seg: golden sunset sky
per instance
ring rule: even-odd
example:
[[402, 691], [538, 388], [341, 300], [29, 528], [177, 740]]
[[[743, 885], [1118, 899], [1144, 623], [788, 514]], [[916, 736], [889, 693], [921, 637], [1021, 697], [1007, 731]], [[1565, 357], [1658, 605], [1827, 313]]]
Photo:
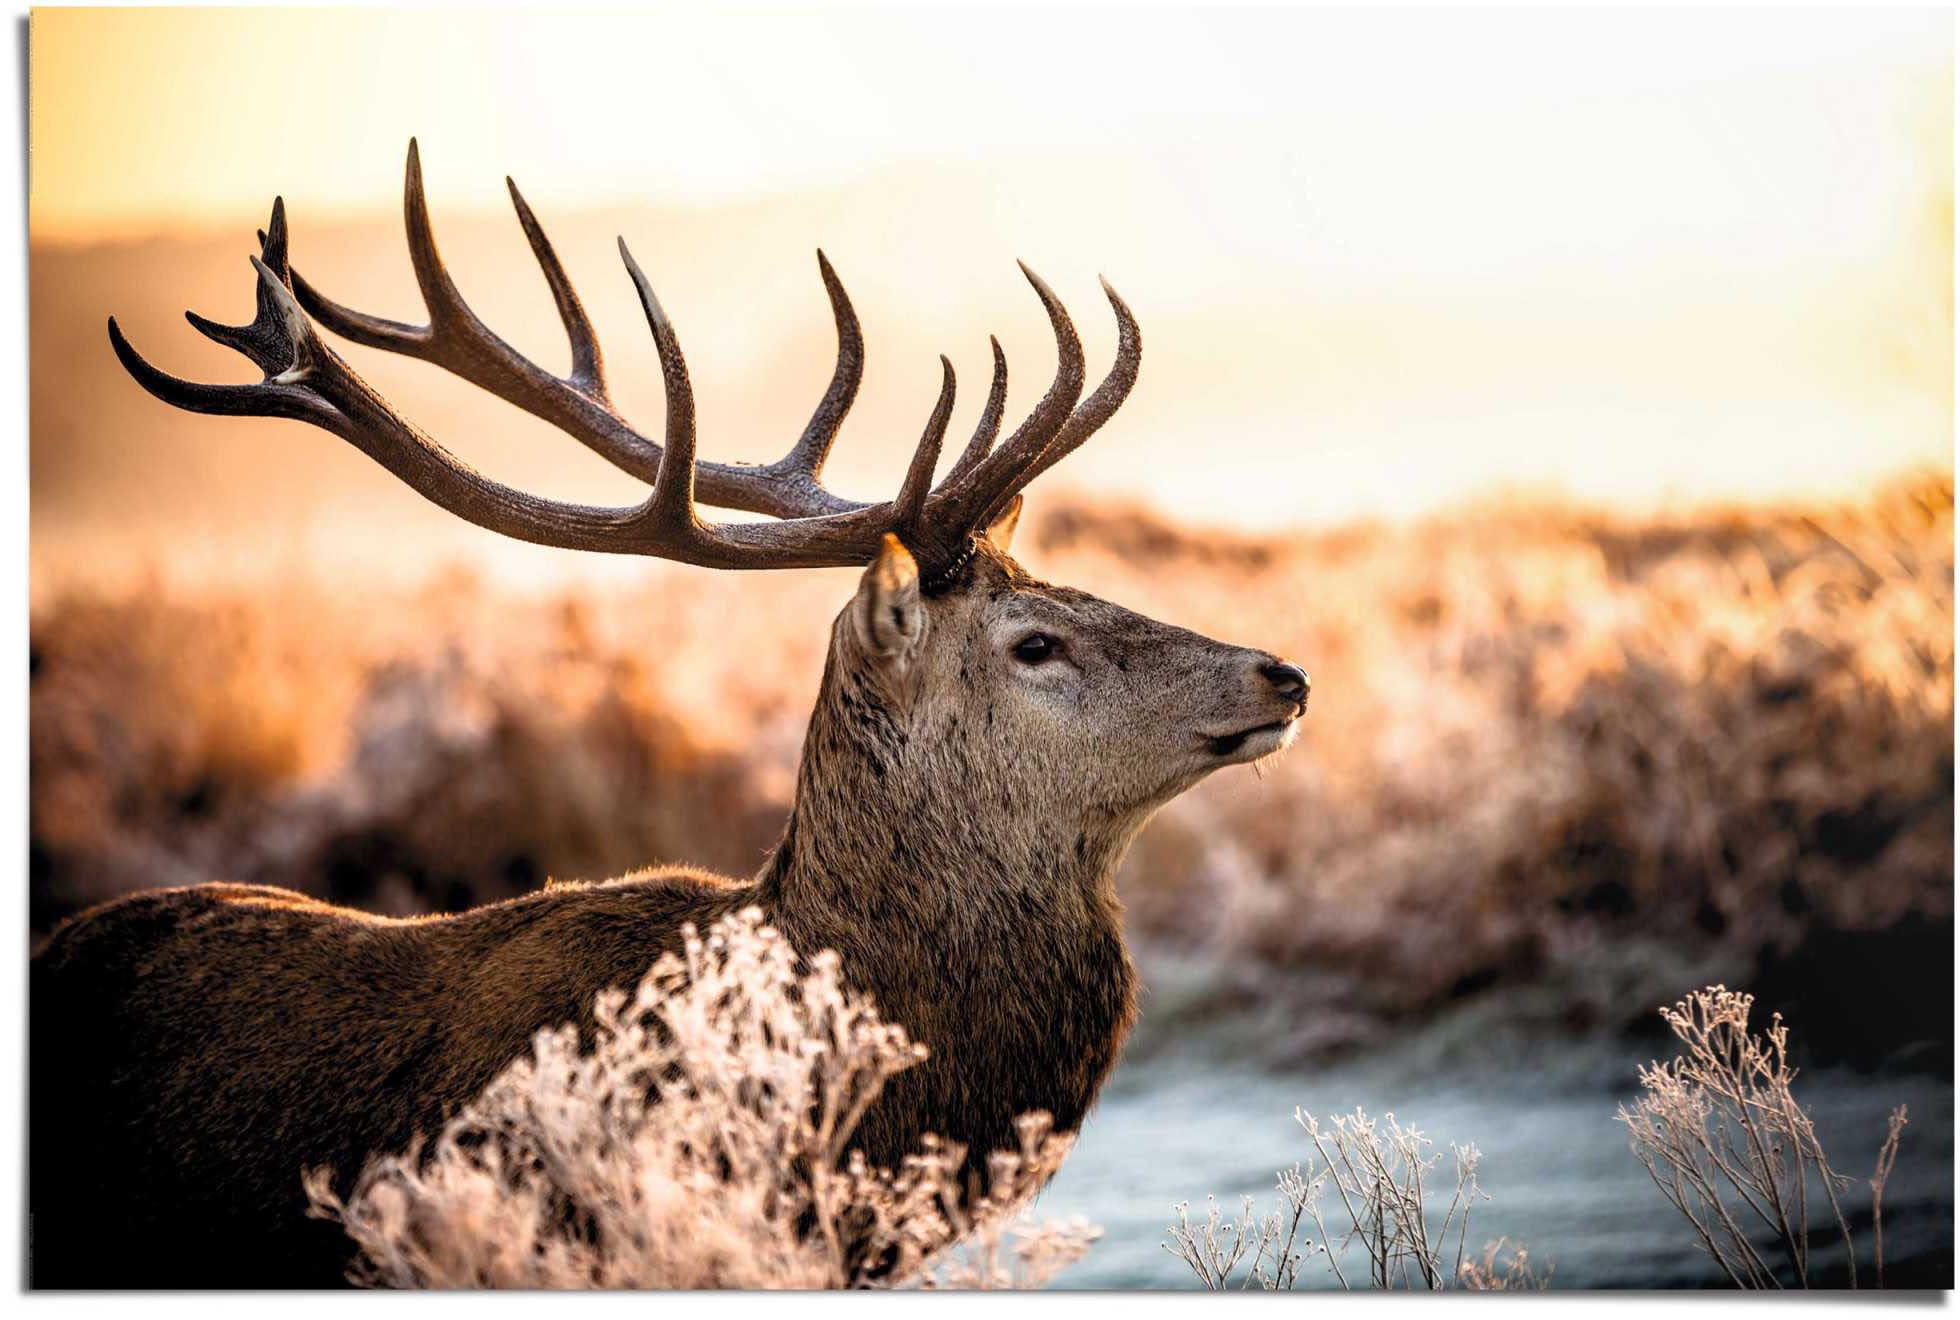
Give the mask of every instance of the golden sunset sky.
[[[178, 310], [241, 314], [251, 295], [243, 256], [274, 192], [292, 209], [298, 263], [339, 273], [338, 290], [384, 314], [417, 316], [398, 220], [402, 151], [419, 136], [444, 250], [499, 326], [553, 363], [563, 348], [501, 188], [514, 174], [566, 253], [645, 428], [659, 426], [650, 356], [609, 241], [625, 231], [681, 325], [701, 391], [704, 454], [769, 458], [794, 434], [827, 373], [828, 328], [809, 253], [824, 245], [860, 302], [873, 354], [862, 403], [840, 442], [837, 482], [864, 496], [893, 483], [949, 351], [962, 372], [961, 429], [984, 394], [986, 333], [1002, 333], [1022, 408], [1052, 369], [1052, 350], [1012, 260], [1027, 258], [1070, 302], [1096, 364], [1111, 340], [1094, 277], [1106, 271], [1143, 318], [1144, 382], [1112, 431], [1046, 480], [1141, 498], [1197, 519], [1264, 526], [1407, 514], [1500, 492], [1560, 493], [1626, 508], [1831, 494], [1952, 453], [1952, 17], [1935, 11], [774, 10], [701, 6], [640, 11], [35, 10], [31, 31], [31, 228], [38, 260], [155, 260], [129, 279], [36, 281], [36, 516], [61, 517], [84, 506], [81, 468], [42, 463], [44, 299], [62, 299], [84, 356], [114, 311], [163, 366], [213, 374]], [[460, 392], [443, 396], [486, 437], [472, 457], [505, 479], [571, 482], [553, 493], [628, 499], [631, 492], [533, 455], [542, 440]], [[220, 242], [238, 258], [208, 284], [167, 245]], [[303, 465], [333, 441], [283, 427], [279, 439]], [[107, 375], [163, 436], [194, 435]], [[334, 469], [396, 512], [379, 475]], [[196, 444], [224, 448], [226, 423], [201, 422]]]

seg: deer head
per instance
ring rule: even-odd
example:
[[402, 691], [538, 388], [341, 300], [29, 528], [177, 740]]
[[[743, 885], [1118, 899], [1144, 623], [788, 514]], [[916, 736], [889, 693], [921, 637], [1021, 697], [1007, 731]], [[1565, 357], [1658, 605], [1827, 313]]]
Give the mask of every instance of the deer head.
[[[834, 625], [829, 669], [811, 736], [850, 750], [840, 761], [862, 769], [842, 777], [834, 764], [806, 777], [798, 797], [806, 803], [837, 792], [837, 813], [910, 822], [920, 852], [979, 832], [1010, 853], [1004, 869], [1018, 874], [1057, 854], [1081, 864], [1118, 852], [1150, 812], [1216, 769], [1266, 756], [1290, 743], [1309, 696], [1307, 674], [1269, 654], [1223, 643], [1140, 615], [1087, 593], [1046, 583], [1025, 572], [1007, 551], [1018, 501], [975, 544], [958, 571], [929, 591], [906, 547], [891, 536]], [[822, 834], [833, 840], [849, 823], [838, 818]]]
[[[832, 799], [824, 833], [852, 828], [848, 816], [911, 820], [909, 850], [931, 849], [933, 832], [962, 836], [980, 823], [1010, 851], [1067, 848], [1083, 863], [1115, 856], [1148, 812], [1210, 772], [1284, 747], [1307, 703], [1307, 675], [1266, 653], [1228, 646], [1027, 575], [1008, 553], [1024, 486], [1080, 445], [1118, 409], [1136, 379], [1141, 337], [1127, 306], [1104, 284], [1119, 329], [1115, 365], [1085, 398], [1081, 346], [1062, 303], [1024, 266], [1056, 337], [1059, 369], [1045, 394], [1020, 426], [999, 443], [1008, 376], [997, 340], [992, 383], [978, 428], [941, 481], [933, 481], [955, 395], [953, 366], [942, 357], [942, 387], [895, 500], [869, 505], [842, 499], [820, 485], [821, 468], [862, 377], [862, 338], [849, 299], [828, 260], [818, 257], [840, 344], [833, 379], [805, 430], [782, 458], [761, 467], [697, 462], [693, 393], [675, 330], [622, 239], [619, 251], [637, 290], [662, 363], [667, 409], [663, 444], [638, 433], [613, 409], [593, 328], [547, 238], [513, 183], [510, 195], [571, 341], [571, 372], [557, 377], [516, 352], [473, 314], [444, 268], [432, 234], [415, 143], [410, 142], [404, 205], [410, 255], [429, 318], [423, 326], [393, 322], [341, 307], [289, 269], [283, 203], [276, 202], [257, 257], [258, 311], [250, 325], [226, 326], [186, 313], [198, 331], [249, 356], [265, 374], [257, 385], [205, 385], [167, 375], [136, 354], [111, 318], [110, 339], [125, 368], [159, 400], [194, 412], [299, 418], [345, 438], [434, 503], [480, 526], [533, 543], [743, 569], [868, 565], [857, 595], [838, 617], [823, 694], [805, 751], [799, 813]], [[350, 341], [431, 361], [558, 427], [652, 488], [640, 505], [606, 509], [542, 499], [483, 477], [409, 423], [321, 341], [308, 314]], [[773, 516], [774, 523], [712, 524], [698, 516], [696, 501]]]

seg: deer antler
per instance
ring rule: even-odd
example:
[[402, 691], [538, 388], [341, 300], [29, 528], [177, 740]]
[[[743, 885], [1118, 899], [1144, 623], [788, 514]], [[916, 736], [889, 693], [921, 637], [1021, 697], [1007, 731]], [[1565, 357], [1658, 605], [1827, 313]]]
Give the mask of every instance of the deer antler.
[[[782, 458], [761, 467], [697, 461], [692, 388], [675, 331], [622, 238], [619, 249], [639, 295], [662, 364], [667, 410], [664, 445], [639, 433], [613, 409], [593, 328], [547, 237], [513, 182], [509, 190], [522, 227], [547, 280], [571, 345], [571, 374], [559, 378], [517, 352], [471, 311], [442, 264], [430, 225], [416, 144], [410, 141], [404, 207], [410, 255], [430, 321], [418, 327], [357, 312], [327, 298], [289, 269], [283, 201], [277, 201], [254, 264], [259, 276], [256, 317], [248, 326], [226, 326], [187, 312], [194, 328], [250, 358], [266, 375], [256, 385], [209, 385], [172, 377], [140, 357], [110, 318], [110, 341], [126, 369], [154, 396], [176, 407], [200, 413], [286, 417], [305, 421], [345, 438], [432, 502], [482, 527], [523, 540], [571, 549], [644, 554], [712, 567], [755, 569], [855, 565], [874, 560], [886, 532], [898, 532], [932, 581], [964, 561], [970, 536], [1005, 508], [1023, 486], [1079, 446], [1114, 413], [1134, 383], [1140, 357], [1139, 329], [1124, 302], [1104, 283], [1120, 331], [1115, 366], [1085, 401], [1082, 352], [1067, 311], [1037, 275], [1022, 267], [1048, 314], [1059, 352], [1056, 379], [1029, 417], [996, 448], [1005, 403], [1006, 363], [996, 340], [990, 396], [976, 431], [942, 483], [931, 484], [954, 399], [954, 369], [944, 357], [941, 393], [894, 502], [874, 504], [845, 500], [822, 487], [819, 473], [862, 379], [863, 345], [855, 313], [829, 261], [817, 254], [839, 336], [833, 379], [802, 434]], [[653, 488], [644, 503], [626, 508], [594, 507], [544, 499], [489, 480], [409, 423], [320, 340], [306, 313], [350, 341], [432, 362], [561, 429]], [[773, 516], [773, 523], [711, 524], [696, 514], [695, 501]]]

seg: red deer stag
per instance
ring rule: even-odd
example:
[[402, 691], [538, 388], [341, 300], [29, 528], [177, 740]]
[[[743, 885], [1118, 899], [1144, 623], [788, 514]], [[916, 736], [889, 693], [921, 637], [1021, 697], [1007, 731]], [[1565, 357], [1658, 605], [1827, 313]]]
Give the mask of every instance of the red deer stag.
[[[351, 1246], [336, 1228], [304, 1218], [301, 1170], [330, 1165], [348, 1182], [367, 1156], [433, 1131], [526, 1047], [537, 1028], [589, 1018], [597, 991], [634, 983], [688, 921], [704, 927], [728, 910], [756, 904], [799, 950], [833, 948], [882, 1010], [930, 1048], [928, 1061], [897, 1078], [861, 1128], [865, 1155], [891, 1165], [930, 1131], [982, 1153], [1014, 1144], [1013, 1117], [1045, 1109], [1061, 1131], [1077, 1130], [1116, 1059], [1136, 1009], [1113, 874], [1129, 843], [1155, 809], [1220, 767], [1249, 762], [1286, 746], [1308, 701], [1306, 673], [1264, 652], [1223, 644], [1029, 576], [1008, 553], [1023, 486], [1078, 447], [1112, 415], [1135, 382], [1141, 342], [1129, 309], [1109, 290], [1120, 336], [1114, 369], [1085, 399], [1081, 347], [1062, 304], [1028, 271], [1058, 343], [1057, 377], [1025, 421], [997, 445], [1007, 380], [997, 343], [991, 390], [977, 431], [941, 482], [932, 483], [955, 393], [951, 365], [895, 501], [860, 505], [825, 490], [817, 478], [862, 374], [860, 329], [836, 272], [818, 256], [840, 343], [834, 375], [806, 430], [781, 460], [757, 467], [697, 462], [694, 403], [676, 332], [622, 241], [665, 375], [665, 444], [639, 434], [613, 409], [593, 329], [546, 236], [513, 185], [510, 196], [571, 340], [571, 373], [559, 378], [519, 354], [472, 314], [438, 257], [411, 142], [405, 195], [406, 233], [429, 324], [398, 324], [339, 306], [289, 270], [282, 204], [261, 236], [255, 320], [241, 327], [188, 319], [262, 368], [260, 384], [210, 385], [173, 378], [141, 358], [110, 320], [111, 343], [125, 368], [158, 400], [193, 412], [298, 418], [346, 439], [438, 506], [493, 531], [540, 544], [740, 569], [867, 565], [854, 598], [837, 617], [786, 828], [761, 870], [746, 882], [675, 867], [537, 893], [448, 917], [387, 920], [270, 887], [217, 884], [134, 894], [74, 917], [32, 964], [32, 1264], [36, 1286], [323, 1285], [341, 1281]], [[567, 432], [652, 488], [643, 504], [607, 509], [546, 500], [486, 479], [403, 418], [319, 338], [308, 316], [355, 343], [432, 361]], [[780, 520], [716, 525], [697, 516], [696, 500]]]

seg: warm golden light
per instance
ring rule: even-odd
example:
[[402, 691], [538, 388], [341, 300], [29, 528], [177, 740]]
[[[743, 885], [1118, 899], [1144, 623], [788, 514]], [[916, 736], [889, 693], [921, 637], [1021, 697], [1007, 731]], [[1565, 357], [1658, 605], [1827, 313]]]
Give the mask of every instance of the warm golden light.
[[[731, 6], [696, 0], [655, 9], [41, 10], [30, 24], [30, 539], [23, 838], [30, 930], [29, 1267], [34, 1286], [315, 1286], [338, 1279], [336, 1219], [360, 1280], [398, 1286], [914, 1286], [909, 1260], [976, 1203], [945, 1192], [1028, 1107], [1082, 1133], [1036, 1210], [1105, 1226], [1064, 1287], [1304, 1287], [1951, 1287], [1954, 823], [1954, 19], [1929, 9], [1423, 9]], [[1720, 977], [1805, 1065], [1734, 1198], [1697, 1210], [1668, 1155], [1701, 1150], [1702, 1200], [1749, 1137], [1656, 1072], [1656, 1011]], [[802, 513], [852, 341], [818, 277], [821, 248], [862, 323], [865, 371], [820, 483], [862, 506], [839, 520], [701, 532], [683, 520], [681, 342], [702, 460], [783, 464], [766, 476], [707, 472], [696, 494]], [[604, 1049], [609, 996], [716, 912], [757, 904], [783, 956], [686, 950], [695, 990], [638, 1056]], [[881, 1093], [816, 1039], [896, 1048], [823, 979], [718, 1033], [743, 978], [783, 989], [776, 962], [836, 970], [928, 1054]], [[992, 333], [1006, 356], [1009, 444], [923, 508], [890, 502], [946, 421], [941, 353], [957, 372], [942, 478], [988, 399]], [[1015, 259], [1052, 285], [1081, 332], [1089, 403], [1041, 410], [1061, 342]], [[1087, 1240], [989, 1223], [962, 1246], [968, 1264], [1052, 1268]], [[605, 362], [512, 212], [508, 174], [579, 295]], [[1097, 276], [1106, 274], [1142, 327], [1135, 391], [1071, 454], [1136, 360]], [[274, 197], [318, 341], [277, 285]], [[440, 258], [402, 202], [411, 139]], [[892, 1181], [868, 1171], [925, 1129], [945, 1135]], [[1005, 487], [1049, 459], [1008, 542]], [[862, 1126], [830, 1125], [804, 1084], [853, 1101]], [[1050, 1167], [1029, 1142], [1008, 1206]], [[1764, 1222], [1725, 1259], [1712, 1225]]]

